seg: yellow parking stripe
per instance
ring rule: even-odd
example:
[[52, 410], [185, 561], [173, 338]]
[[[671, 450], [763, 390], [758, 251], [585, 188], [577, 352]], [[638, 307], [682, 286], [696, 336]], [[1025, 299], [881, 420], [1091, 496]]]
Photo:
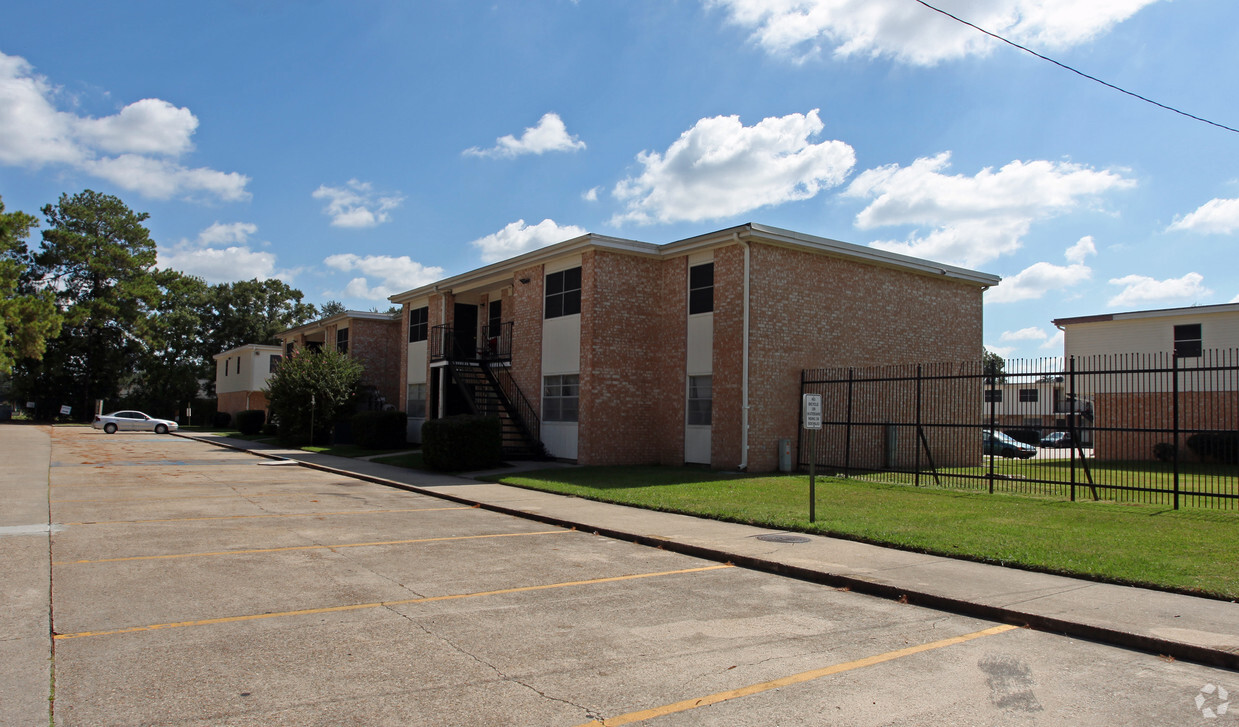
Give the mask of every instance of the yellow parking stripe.
[[114, 635], [167, 629], [224, 624], [293, 616], [312, 615], [451, 600], [510, 594], [649, 578], [709, 571], [734, 567], [729, 564], [724, 564], [678, 570], [638, 574], [496, 590], [490, 591], [350, 605], [238, 616], [141, 626], [102, 631], [55, 634], [53, 638], [57, 640]]
[[100, 521], [90, 521], [55, 523], [68, 526], [91, 525], [136, 524], [199, 521], [245, 519], [312, 517], [331, 515], [375, 514], [441, 511], [475, 509], [471, 506], [454, 506], [452, 507], [397, 509], [363, 510], [303, 513], [250, 515], [219, 516], [184, 518]]
[[87, 559], [71, 561], [57, 561], [52, 563], [53, 566], [123, 562], [130, 561], [173, 559], [296, 551], [306, 550], [369, 547], [464, 540], [559, 534], [574, 532], [567, 529], [549, 531], [492, 534], [397, 540], [327, 545], [314, 545], [192, 553], [121, 557], [101, 559]]
[[287, 497], [329, 497], [335, 494], [326, 494], [299, 492], [279, 493], [261, 493], [251, 494], [235, 492], [227, 495], [187, 495], [179, 497], [171, 497], [153, 498], [149, 497], [137, 498], [93, 499], [53, 499], [48, 501], [52, 503], [115, 503], [138, 502], [154, 502], [188, 500], [232, 498]]
[[910, 647], [773, 680], [659, 707], [586, 723], [578, 727], [619, 727], [698, 708], [818, 679], [828, 676], [891, 661], [918, 653], [939, 649], [977, 639], [1006, 632], [1019, 627], [1009, 625], [1000, 625], [981, 631]]

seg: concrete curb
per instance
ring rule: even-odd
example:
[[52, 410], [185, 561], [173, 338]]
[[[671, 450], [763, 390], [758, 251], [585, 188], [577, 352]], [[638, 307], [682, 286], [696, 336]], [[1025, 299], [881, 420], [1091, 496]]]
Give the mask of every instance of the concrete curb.
[[[546, 524], [576, 530], [754, 570], [955, 614], [1009, 624], [1096, 642], [1142, 652], [1239, 672], [1239, 653], [1196, 645], [1002, 607], [965, 601], [914, 589], [904, 589], [854, 576], [827, 572], [683, 543], [610, 529], [466, 498], [379, 477], [294, 459], [301, 466]], [[230, 444], [177, 434], [190, 439], [271, 459], [290, 459]]]

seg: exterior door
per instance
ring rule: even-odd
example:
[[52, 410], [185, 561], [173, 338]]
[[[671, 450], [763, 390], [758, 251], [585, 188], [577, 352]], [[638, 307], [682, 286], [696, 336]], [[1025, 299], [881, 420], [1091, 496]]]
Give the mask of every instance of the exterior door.
[[456, 303], [454, 307], [454, 324], [453, 328], [454, 352], [456, 360], [471, 360], [477, 358], [477, 343], [478, 305]]

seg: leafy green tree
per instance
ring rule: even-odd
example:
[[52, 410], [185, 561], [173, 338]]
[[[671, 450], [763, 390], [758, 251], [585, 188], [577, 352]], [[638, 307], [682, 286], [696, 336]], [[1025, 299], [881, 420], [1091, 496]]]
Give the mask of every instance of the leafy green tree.
[[266, 393], [271, 417], [278, 422], [281, 440], [288, 444], [301, 444], [312, 440], [317, 443], [330, 441], [331, 430], [337, 420], [353, 408], [364, 367], [351, 357], [326, 348], [322, 352], [298, 351], [284, 359], [269, 380]]
[[213, 285], [209, 302], [210, 311], [204, 329], [210, 355], [248, 344], [278, 344], [277, 334], [316, 319], [316, 309], [314, 305], [302, 302], [304, 296], [302, 292], [277, 279], [255, 280]]
[[329, 300], [320, 306], [318, 314], [320, 318], [325, 318], [342, 313], [346, 312], [346, 308], [342, 302], [334, 300]]
[[139, 369], [130, 399], [133, 407], [166, 413], [178, 412], [198, 397], [204, 381], [213, 383], [214, 375], [213, 359], [203, 335], [210, 312], [211, 289], [202, 279], [171, 270], [161, 270], [153, 273], [160, 290], [159, 301], [149, 318], [146, 344], [139, 363]]
[[11, 374], [16, 359], [27, 358], [37, 360], [42, 358], [47, 340], [59, 334], [62, 320], [50, 290], [35, 290], [30, 284], [29, 273], [33, 263], [25, 241], [31, 229], [38, 224], [34, 217], [19, 211], [6, 214], [4, 204], [0, 199], [0, 374]]
[[131, 381], [146, 347], [148, 315], [159, 299], [159, 289], [153, 274], [157, 247], [143, 223], [150, 215], [131, 211], [119, 198], [86, 190], [73, 196], [62, 195], [58, 203], [41, 209], [47, 221], [41, 248], [32, 256], [31, 281], [36, 287], [52, 291], [65, 320], [58, 336], [49, 340], [42, 361], [23, 360], [14, 376], [17, 390], [41, 404], [38, 413], [43, 419], [54, 413], [57, 404], [71, 404], [78, 419], [89, 418], [95, 399], [116, 400], [124, 383]]
[[995, 384], [1002, 384], [1006, 382], [1005, 367], [1005, 360], [998, 354], [985, 348], [983, 359], [984, 382], [986, 385]]

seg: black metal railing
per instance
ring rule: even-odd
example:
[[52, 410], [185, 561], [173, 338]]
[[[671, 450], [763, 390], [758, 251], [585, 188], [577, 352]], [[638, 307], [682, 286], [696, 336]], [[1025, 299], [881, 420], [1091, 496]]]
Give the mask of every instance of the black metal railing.
[[1201, 356], [1183, 360], [1170, 354], [1140, 354], [1007, 362], [1002, 372], [987, 371], [981, 362], [920, 364], [898, 366], [807, 370], [802, 373], [802, 393], [823, 394], [823, 429], [811, 454], [805, 432], [800, 435], [800, 464], [807, 466], [810, 456], [819, 470], [883, 481], [1075, 498], [1079, 497], [1171, 505], [1239, 509], [1239, 349], [1204, 351]]
[[470, 335], [454, 330], [451, 325], [440, 325], [432, 327], [429, 332], [428, 352], [431, 361], [510, 361], [512, 356], [512, 321], [495, 326], [482, 326], [482, 336]]

